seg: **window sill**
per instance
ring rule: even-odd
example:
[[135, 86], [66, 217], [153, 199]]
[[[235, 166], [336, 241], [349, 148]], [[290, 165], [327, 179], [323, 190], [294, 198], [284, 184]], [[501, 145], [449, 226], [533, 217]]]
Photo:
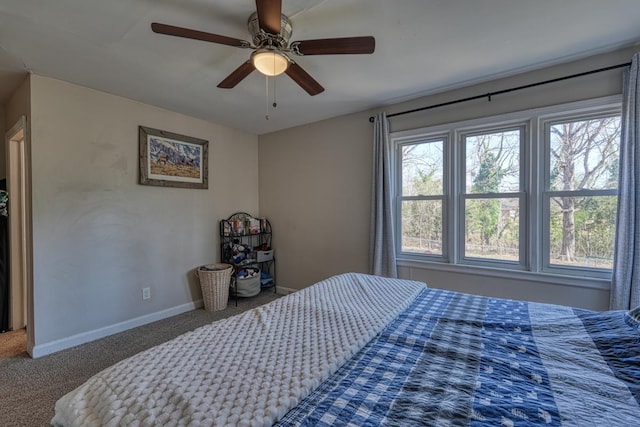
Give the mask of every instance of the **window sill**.
[[511, 270], [479, 266], [443, 263], [423, 260], [397, 258], [397, 267], [406, 267], [427, 270], [435, 270], [463, 274], [484, 276], [517, 280], [539, 282], [551, 284], [605, 290], [609, 291], [611, 287], [611, 279], [553, 274], [527, 271]]

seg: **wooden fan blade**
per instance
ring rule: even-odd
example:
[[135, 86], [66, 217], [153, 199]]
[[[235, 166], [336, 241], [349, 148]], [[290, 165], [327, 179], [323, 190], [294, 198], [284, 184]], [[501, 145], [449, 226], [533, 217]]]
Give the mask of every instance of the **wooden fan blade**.
[[290, 44], [290, 48], [292, 52], [298, 55], [320, 55], [343, 54], [370, 54], [374, 52], [375, 48], [375, 38], [372, 36], [363, 36], [361, 37], [352, 37], [308, 40], [296, 41]]
[[230, 74], [221, 82], [216, 86], [219, 88], [223, 88], [227, 89], [235, 87], [238, 83], [248, 76], [255, 68], [250, 60], [244, 63]]
[[281, 16], [282, 0], [256, 0], [256, 7], [258, 18], [260, 28], [268, 33], [278, 35], [281, 31]]
[[290, 63], [290, 64], [286, 71], [285, 71], [287, 75], [306, 91], [309, 95], [313, 96], [319, 94], [325, 90], [320, 84], [297, 64], [295, 63]]
[[234, 38], [211, 33], [205, 32], [154, 22], [151, 25], [152, 30], [156, 33], [180, 37], [204, 41], [237, 47], [245, 48], [250, 47], [250, 43], [244, 40]]

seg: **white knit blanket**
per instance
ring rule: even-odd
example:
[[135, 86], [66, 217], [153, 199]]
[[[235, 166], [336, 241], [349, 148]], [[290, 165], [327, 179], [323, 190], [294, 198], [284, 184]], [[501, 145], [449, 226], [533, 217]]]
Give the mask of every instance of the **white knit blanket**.
[[61, 398], [56, 404], [52, 424], [59, 426], [267, 426], [273, 424], [331, 375], [405, 309], [425, 287], [425, 283], [350, 273], [332, 277], [315, 285], [239, 315], [204, 326], [124, 360], [92, 377], [84, 384]]

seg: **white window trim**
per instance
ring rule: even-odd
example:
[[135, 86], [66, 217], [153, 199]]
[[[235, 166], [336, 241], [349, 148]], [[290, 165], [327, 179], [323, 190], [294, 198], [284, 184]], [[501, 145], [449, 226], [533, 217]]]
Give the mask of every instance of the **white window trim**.
[[[392, 178], [392, 186], [395, 190], [394, 205], [394, 226], [396, 231], [402, 230], [402, 217], [401, 212], [403, 200], [442, 200], [443, 221], [442, 238], [442, 255], [417, 254], [413, 254], [406, 252], [402, 252], [402, 238], [397, 238], [395, 244], [397, 253], [409, 258], [422, 259], [431, 259], [438, 262], [446, 263], [451, 262], [451, 247], [448, 237], [450, 218], [448, 206], [449, 206], [449, 195], [451, 191], [449, 187], [451, 180], [449, 177], [451, 168], [449, 160], [452, 158], [449, 149], [451, 145], [451, 132], [441, 133], [433, 133], [412, 135], [406, 138], [399, 138], [393, 141], [393, 152], [395, 156], [395, 169]], [[443, 184], [443, 195], [416, 196], [402, 196], [402, 180], [396, 172], [402, 171], [402, 157], [397, 154], [400, 146], [432, 142], [438, 141], [443, 141], [443, 177], [445, 177]], [[395, 235], [401, 235], [396, 232]]]
[[[588, 189], [567, 191], [557, 190], [550, 190], [549, 171], [551, 160], [549, 154], [549, 127], [556, 123], [562, 123], [573, 119], [586, 120], [610, 115], [621, 114], [621, 98], [619, 104], [603, 106], [594, 110], [592, 115], [589, 110], [583, 113], [573, 110], [569, 112], [544, 115], [541, 119], [539, 126], [544, 131], [544, 139], [541, 145], [543, 154], [541, 158], [543, 162], [540, 169], [543, 173], [541, 180], [542, 187], [540, 193], [542, 208], [540, 212], [543, 235], [548, 235], [550, 208], [550, 198], [555, 197], [570, 196], [574, 197], [587, 196], [617, 196], [619, 190], [603, 189]], [[611, 274], [610, 270], [594, 268], [587, 269], [550, 263], [550, 240], [543, 241], [541, 251], [542, 257], [540, 271], [551, 274], [560, 274], [573, 276], [588, 277], [594, 276], [604, 278], [608, 278]]]
[[[458, 205], [456, 222], [462, 225], [458, 228], [459, 234], [457, 245], [458, 264], [463, 264], [522, 270], [528, 270], [527, 254], [528, 250], [528, 235], [526, 227], [527, 221], [527, 190], [529, 181], [527, 158], [524, 151], [527, 145], [530, 125], [530, 120], [519, 120], [497, 126], [476, 127], [462, 131], [456, 130], [457, 144], [459, 151], [459, 159], [458, 182], [460, 187], [455, 196], [458, 200]], [[519, 252], [519, 262], [512, 261], [475, 258], [466, 256], [465, 234], [466, 230], [465, 201], [469, 199], [482, 198], [506, 198], [519, 198], [520, 223], [519, 228], [520, 239]], [[519, 191], [515, 192], [489, 193], [466, 193], [466, 151], [465, 138], [470, 135], [477, 135], [508, 130], [519, 129], [521, 133], [519, 152]]]
[[[480, 266], [460, 260], [459, 237], [460, 227], [447, 227], [459, 220], [460, 201], [457, 195], [461, 193], [459, 188], [445, 188], [446, 207], [442, 207], [445, 212], [450, 209], [443, 218], [443, 256], [436, 259], [427, 255], [414, 255], [400, 252], [400, 237], [396, 242], [398, 266], [429, 269], [504, 278], [599, 289], [610, 289], [610, 271], [600, 276], [590, 274], [592, 270], [581, 270], [582, 274], [570, 268], [550, 269], [545, 268], [545, 247], [548, 243], [540, 241], [540, 231], [543, 227], [544, 203], [542, 194], [545, 187], [545, 177], [539, 172], [544, 169], [540, 162], [548, 162], [544, 143], [533, 144], [532, 141], [540, 141], [540, 130], [550, 121], [573, 115], [580, 116], [591, 113], [599, 113], [605, 110], [619, 110], [622, 99], [621, 95], [610, 96], [509, 113], [501, 115], [480, 118], [409, 130], [393, 132], [390, 135], [394, 148], [393, 153], [397, 151], [398, 144], [440, 137], [447, 135], [444, 174], [455, 187], [461, 185], [460, 178], [453, 180], [453, 169], [450, 165], [450, 160], [459, 158], [458, 135], [484, 127], [491, 128], [528, 123], [524, 146], [521, 156], [529, 156], [524, 166], [527, 179], [524, 180], [526, 187], [521, 190], [525, 192], [526, 211], [534, 213], [532, 220], [529, 216], [520, 220], [525, 222], [521, 229], [526, 229], [523, 243], [525, 252], [524, 267], [516, 268], [500, 268], [500, 263], [484, 262]], [[396, 230], [400, 230], [400, 210], [397, 195], [394, 209]], [[399, 167], [400, 159], [396, 159], [396, 173]], [[398, 182], [393, 186], [398, 192]], [[395, 172], [392, 179], [398, 179]]]
[[418, 260], [405, 257], [399, 257], [396, 264], [400, 267], [405, 267], [429, 270], [441, 271], [514, 280], [515, 281], [527, 281], [579, 287], [584, 288], [606, 290], [610, 290], [610, 279], [587, 276], [573, 276], [554, 273], [538, 272], [509, 269], [503, 269], [491, 267], [462, 264], [455, 264], [440, 262], [436, 262], [422, 259]]

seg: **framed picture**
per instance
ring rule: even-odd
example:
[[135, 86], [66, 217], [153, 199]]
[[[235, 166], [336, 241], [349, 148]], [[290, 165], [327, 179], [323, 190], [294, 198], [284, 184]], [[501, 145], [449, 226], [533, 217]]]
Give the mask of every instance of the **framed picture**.
[[140, 180], [140, 184], [145, 185], [204, 189], [208, 189], [208, 141], [196, 138], [142, 126], [139, 127]]

